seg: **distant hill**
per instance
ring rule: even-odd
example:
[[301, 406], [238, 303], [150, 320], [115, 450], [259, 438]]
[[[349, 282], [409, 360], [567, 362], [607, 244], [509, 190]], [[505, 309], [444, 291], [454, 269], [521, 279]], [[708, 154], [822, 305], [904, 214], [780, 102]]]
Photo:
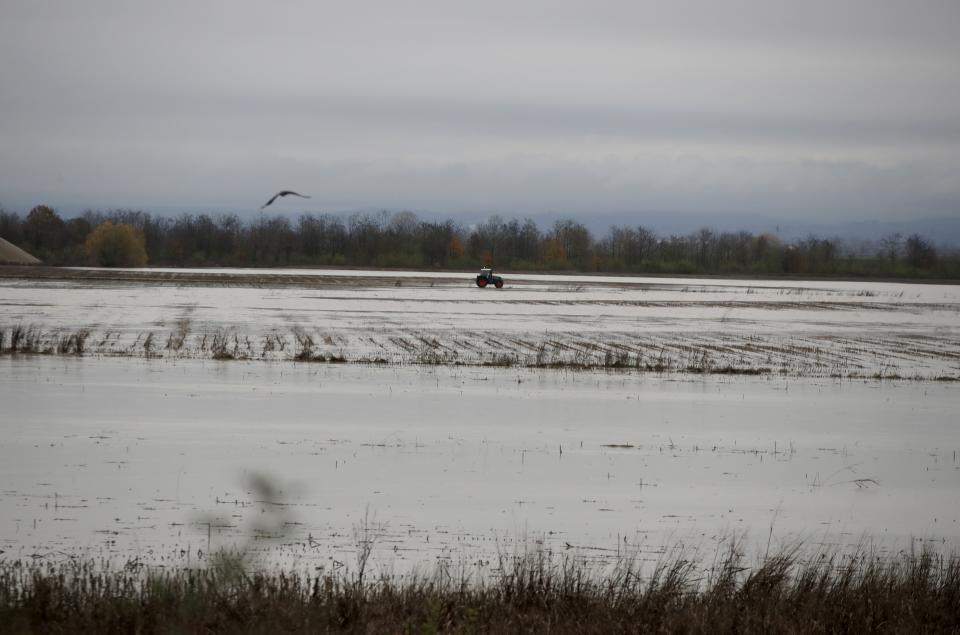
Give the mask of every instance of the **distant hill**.
[[0, 237], [0, 264], [40, 264], [41, 261], [15, 245]]

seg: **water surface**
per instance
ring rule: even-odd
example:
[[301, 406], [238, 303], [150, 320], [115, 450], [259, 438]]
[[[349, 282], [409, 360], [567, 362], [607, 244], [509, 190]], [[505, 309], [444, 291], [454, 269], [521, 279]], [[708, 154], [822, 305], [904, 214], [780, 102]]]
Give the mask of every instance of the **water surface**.
[[349, 560], [356, 546], [355, 525], [367, 515], [368, 525], [379, 528], [375, 560], [387, 569], [440, 560], [483, 564], [521, 540], [539, 541], [551, 549], [604, 556], [628, 544], [650, 554], [676, 541], [707, 546], [744, 530], [754, 541], [765, 542], [772, 526], [775, 540], [851, 544], [869, 536], [889, 548], [908, 548], [916, 538], [960, 545], [960, 443], [955, 414], [960, 411], [960, 386], [944, 382], [847, 381], [758, 377], [696, 377], [653, 374], [212, 361], [0, 356], [0, 548], [6, 557], [83, 553], [160, 562], [198, 558], [223, 545], [243, 545], [279, 561], [334, 568]]

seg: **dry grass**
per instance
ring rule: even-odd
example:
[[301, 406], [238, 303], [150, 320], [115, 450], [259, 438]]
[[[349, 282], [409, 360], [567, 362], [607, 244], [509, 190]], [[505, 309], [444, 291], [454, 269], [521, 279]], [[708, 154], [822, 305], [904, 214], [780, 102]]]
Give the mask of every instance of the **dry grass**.
[[796, 548], [766, 558], [759, 566], [747, 566], [736, 544], [732, 544], [707, 565], [678, 551], [650, 565], [628, 556], [600, 574], [573, 557], [558, 558], [542, 552], [500, 559], [498, 576], [481, 582], [441, 567], [431, 574], [365, 580], [355, 574], [310, 576], [286, 572], [247, 571], [241, 558], [222, 555], [211, 568], [149, 571], [135, 563], [121, 570], [100, 570], [94, 563], [70, 561], [58, 564], [21, 561], [0, 561], [0, 630], [8, 632], [473, 632], [806, 632], [956, 632], [960, 627], [960, 558], [931, 555], [878, 555], [867, 549], [845, 556], [825, 554], [804, 560]]

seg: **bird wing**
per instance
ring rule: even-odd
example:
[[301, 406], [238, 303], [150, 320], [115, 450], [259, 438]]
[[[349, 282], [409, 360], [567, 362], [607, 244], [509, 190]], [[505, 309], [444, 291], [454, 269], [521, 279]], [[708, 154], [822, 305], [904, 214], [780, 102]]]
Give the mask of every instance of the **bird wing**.
[[312, 197], [308, 195], [303, 195], [291, 190], [284, 190], [279, 192], [272, 197], [260, 208], [261, 210], [270, 205], [279, 197], [284, 197], [288, 195], [294, 195], [303, 198], [308, 199]]
[[281, 192], [276, 194], [267, 201], [261, 208], [262, 209], [272, 204], [279, 196], [283, 195], [283, 193]]

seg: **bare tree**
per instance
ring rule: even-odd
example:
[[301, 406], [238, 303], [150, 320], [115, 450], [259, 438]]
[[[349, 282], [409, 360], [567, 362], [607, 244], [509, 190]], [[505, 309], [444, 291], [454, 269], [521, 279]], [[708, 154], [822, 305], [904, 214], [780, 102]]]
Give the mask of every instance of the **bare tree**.
[[890, 268], [892, 269], [896, 266], [896, 261], [900, 253], [903, 240], [902, 234], [898, 232], [889, 235], [881, 239], [882, 255], [889, 259]]
[[937, 261], [937, 252], [934, 245], [916, 233], [908, 237], [905, 244], [905, 256], [909, 265], [920, 269], [928, 269], [934, 266]]

